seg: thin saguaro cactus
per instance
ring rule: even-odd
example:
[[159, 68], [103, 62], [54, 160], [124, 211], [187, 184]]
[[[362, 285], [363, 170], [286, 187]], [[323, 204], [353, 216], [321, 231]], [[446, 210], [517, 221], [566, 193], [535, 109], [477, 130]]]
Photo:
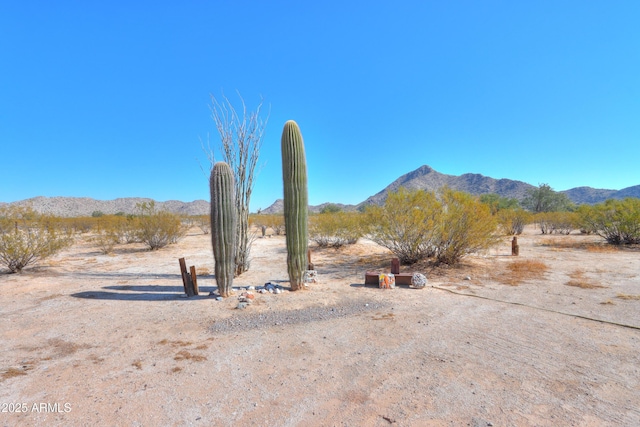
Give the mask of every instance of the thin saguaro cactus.
[[304, 289], [304, 272], [307, 268], [308, 230], [308, 199], [306, 158], [303, 140], [299, 127], [295, 121], [291, 120], [285, 123], [281, 139], [284, 194], [284, 208], [287, 254], [287, 265], [290, 282], [291, 290], [297, 290]]
[[211, 206], [211, 212], [210, 216], [212, 245], [215, 262], [215, 276], [220, 296], [229, 297], [232, 287], [235, 269], [236, 233], [237, 218], [236, 217], [234, 179], [233, 172], [226, 162], [216, 162], [213, 167], [210, 178]]

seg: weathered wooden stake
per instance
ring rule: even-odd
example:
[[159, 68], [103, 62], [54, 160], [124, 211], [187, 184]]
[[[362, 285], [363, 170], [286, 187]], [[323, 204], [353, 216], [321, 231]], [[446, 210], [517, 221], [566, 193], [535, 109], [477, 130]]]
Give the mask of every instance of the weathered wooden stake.
[[188, 289], [188, 280], [186, 275], [187, 273], [186, 265], [185, 260], [184, 258], [180, 258], [179, 261], [184, 290], [187, 295], [189, 294]]
[[179, 262], [183, 284], [185, 292], [189, 297], [194, 296], [200, 294], [197, 285], [197, 278], [195, 268], [195, 266], [191, 266], [190, 269], [191, 273], [187, 272], [186, 263], [184, 258], [180, 258]]
[[400, 274], [400, 266], [399, 259], [397, 258], [392, 258], [391, 263], [391, 274], [397, 275], [395, 274]]
[[197, 277], [196, 270], [195, 266], [191, 266], [190, 269], [190, 276], [192, 284], [194, 294], [199, 296], [199, 291], [197, 281]]
[[314, 265], [311, 261], [311, 250], [309, 249], [307, 249], [307, 259], [308, 263], [307, 266], [307, 270], [315, 270]]
[[512, 256], [518, 256], [519, 254], [519, 247], [516, 236], [514, 236], [512, 240]]

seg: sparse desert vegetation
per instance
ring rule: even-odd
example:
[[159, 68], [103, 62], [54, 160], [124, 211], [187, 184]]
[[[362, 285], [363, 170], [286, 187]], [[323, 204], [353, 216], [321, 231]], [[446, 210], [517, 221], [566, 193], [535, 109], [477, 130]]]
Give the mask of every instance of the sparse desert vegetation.
[[[0, 356], [0, 400], [38, 401], [43, 390], [73, 410], [61, 414], [13, 414], [10, 424], [82, 425], [101, 420], [157, 425], [178, 424], [187, 419], [213, 425], [319, 425], [349, 424], [456, 425], [633, 425], [640, 421], [637, 367], [640, 363], [640, 271], [635, 238], [636, 204], [630, 200], [563, 211], [530, 213], [505, 198], [480, 198], [445, 188], [440, 193], [402, 190], [388, 194], [385, 204], [347, 213], [332, 205], [309, 217], [310, 254], [302, 244], [295, 256], [298, 268], [311, 257], [319, 282], [297, 286], [307, 291], [292, 292], [292, 270], [287, 264], [287, 224], [307, 224], [306, 213], [294, 219], [275, 214], [251, 215], [252, 256], [250, 268], [231, 280], [238, 261], [228, 252], [224, 262], [229, 280], [223, 283], [220, 254], [212, 262], [212, 243], [219, 239], [219, 251], [233, 234], [233, 221], [227, 216], [215, 216], [213, 229], [202, 225], [203, 218], [182, 216], [157, 209], [153, 203], [140, 204], [137, 215], [94, 215], [84, 218], [47, 218], [26, 210], [19, 222], [5, 210], [0, 217], [2, 242], [37, 229], [45, 244], [34, 259], [0, 276], [0, 326], [7, 334]], [[402, 260], [401, 273], [421, 272], [427, 276], [430, 285], [421, 290], [400, 286], [390, 291], [364, 285], [364, 272], [389, 272], [392, 257]], [[201, 295], [186, 298], [177, 260], [185, 257], [197, 275]], [[233, 212], [230, 181], [212, 187], [217, 210]], [[512, 236], [518, 235], [519, 256], [512, 256]], [[255, 293], [266, 282], [278, 293]]]
[[20, 273], [26, 267], [56, 254], [73, 243], [71, 234], [65, 231], [56, 222], [56, 218], [40, 214], [29, 208], [13, 207], [0, 208], [0, 265], [6, 268], [12, 273]]
[[[428, 288], [419, 290], [401, 286], [389, 291], [362, 285], [365, 271], [388, 271], [392, 252], [362, 236], [356, 243], [336, 248], [311, 244], [311, 255], [320, 280], [307, 291], [255, 295], [255, 302], [243, 310], [236, 309], [239, 290], [273, 281], [287, 287], [285, 239], [272, 231], [254, 242], [252, 268], [234, 280], [235, 294], [221, 302], [206, 295], [216, 290], [211, 255], [211, 238], [194, 223], [181, 240], [153, 252], [143, 243], [117, 243], [110, 254], [102, 254], [93, 239], [98, 229], [75, 234], [75, 244], [18, 274], [0, 274], [0, 326], [4, 332], [4, 344], [0, 352], [0, 401], [11, 399], [29, 402], [43, 399], [42, 392], [73, 408], [67, 414], [14, 413], [6, 424], [80, 425], [100, 420], [147, 424], [174, 424], [197, 419], [209, 425], [322, 425], [357, 424], [369, 419], [371, 425], [388, 425], [387, 417], [400, 425], [464, 425], [479, 419], [498, 425], [633, 425], [639, 418], [640, 397], [637, 370], [640, 360], [640, 279], [636, 249], [607, 245], [598, 234], [543, 235], [532, 223], [519, 235], [520, 257], [510, 256], [510, 235], [499, 239], [497, 246], [467, 255], [453, 265], [434, 262], [433, 258], [402, 266], [402, 272], [420, 271], [428, 276]], [[185, 299], [177, 259], [182, 256], [197, 267], [201, 296]], [[285, 397], [294, 394], [302, 398], [294, 401]], [[604, 245], [612, 250], [590, 251]]]
[[515, 260], [507, 264], [505, 272], [500, 274], [497, 278], [499, 282], [514, 286], [518, 285], [525, 281], [530, 280], [539, 279], [545, 275], [549, 268], [547, 264], [542, 261], [534, 259], [515, 259]]

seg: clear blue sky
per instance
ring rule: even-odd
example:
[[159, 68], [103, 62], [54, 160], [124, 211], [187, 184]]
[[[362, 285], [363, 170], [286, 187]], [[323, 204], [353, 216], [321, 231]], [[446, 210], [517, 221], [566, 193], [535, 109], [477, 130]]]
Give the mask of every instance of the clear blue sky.
[[251, 209], [265, 208], [282, 195], [280, 137], [285, 120], [294, 119], [300, 125], [306, 145], [311, 205], [326, 202], [359, 203], [404, 174], [426, 163], [441, 173], [457, 175], [469, 172], [538, 184], [547, 183], [558, 191], [578, 186], [617, 189], [640, 184], [640, 1], [543, 1], [488, 0], [450, 1], [230, 1], [64, 1], [0, 0], [0, 201], [9, 202], [37, 196], [77, 196], [107, 200], [119, 197], [149, 197], [160, 201], [209, 199], [208, 180], [200, 165], [209, 168], [200, 143], [210, 134], [214, 147], [218, 138], [209, 112], [210, 96], [224, 93], [236, 102], [238, 90], [252, 109], [262, 96], [271, 109]]

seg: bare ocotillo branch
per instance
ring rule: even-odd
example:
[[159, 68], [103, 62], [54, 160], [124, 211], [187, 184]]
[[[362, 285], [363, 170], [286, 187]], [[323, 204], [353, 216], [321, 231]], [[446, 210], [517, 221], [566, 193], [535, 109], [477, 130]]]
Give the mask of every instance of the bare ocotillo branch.
[[[248, 110], [242, 96], [238, 93], [242, 108], [240, 115], [228, 98], [223, 94], [219, 100], [212, 94], [210, 108], [212, 117], [220, 138], [220, 149], [223, 159], [231, 168], [235, 177], [236, 208], [238, 221], [237, 231], [236, 276], [248, 270], [250, 265], [250, 249], [253, 239], [250, 235], [248, 222], [250, 201], [254, 183], [255, 174], [265, 129], [268, 121], [269, 112], [263, 120], [261, 116], [263, 104], [262, 98], [254, 111]], [[214, 152], [209, 145], [207, 155], [212, 168], [215, 163], [215, 157]]]

